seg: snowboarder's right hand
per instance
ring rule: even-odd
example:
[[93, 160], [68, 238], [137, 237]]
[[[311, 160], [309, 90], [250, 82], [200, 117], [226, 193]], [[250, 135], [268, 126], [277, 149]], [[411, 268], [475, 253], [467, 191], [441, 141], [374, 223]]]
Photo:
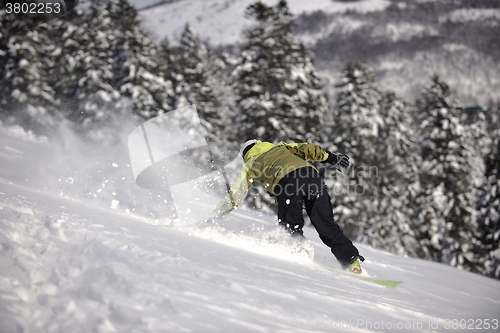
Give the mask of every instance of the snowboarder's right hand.
[[216, 216], [223, 216], [229, 214], [235, 207], [234, 203], [226, 196], [225, 198], [221, 200], [215, 209], [212, 213]]

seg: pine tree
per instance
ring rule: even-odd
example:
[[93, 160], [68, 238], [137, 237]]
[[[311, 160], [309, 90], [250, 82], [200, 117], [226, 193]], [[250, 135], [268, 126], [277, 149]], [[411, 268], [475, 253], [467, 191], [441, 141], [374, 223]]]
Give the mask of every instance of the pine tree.
[[8, 27], [5, 11], [0, 14], [0, 115], [4, 120], [22, 125], [37, 132], [49, 132], [57, 123], [57, 109], [59, 102], [54, 91], [47, 80], [47, 70], [51, 64], [50, 55], [50, 44], [46, 26], [42, 26], [29, 30], [22, 30], [12, 34]]
[[371, 145], [365, 143], [373, 142], [373, 138], [378, 136], [379, 129], [383, 122], [380, 113], [380, 106], [381, 94], [375, 87], [375, 76], [372, 68], [365, 64], [350, 61], [342, 72], [341, 83], [337, 86], [338, 90], [337, 101], [334, 113], [335, 135], [335, 144], [341, 152], [345, 152], [355, 159], [360, 159], [368, 153]]
[[65, 116], [86, 131], [106, 122], [111, 116], [119, 110], [120, 93], [115, 85], [114, 79], [116, 74], [113, 70], [114, 59], [118, 52], [119, 45], [117, 43], [110, 14], [105, 1], [91, 1], [87, 13], [69, 17], [64, 20], [57, 20], [54, 29], [58, 48], [54, 58], [55, 65], [50, 72], [50, 78], [55, 89], [63, 101], [63, 112]]
[[407, 105], [393, 94], [382, 94], [376, 87], [374, 72], [368, 65], [355, 62], [349, 62], [342, 73], [334, 116], [334, 126], [335, 150], [349, 155], [352, 160], [352, 167], [345, 173], [337, 173], [333, 188], [336, 218], [346, 232], [359, 241], [394, 253], [419, 256], [419, 249], [411, 219], [412, 202], [418, 188], [418, 151], [414, 136], [415, 129]]
[[296, 42], [292, 34], [293, 17], [289, 11], [286, 1], [282, 0], [275, 6], [269, 6], [259, 0], [246, 9], [246, 16], [257, 21], [256, 25], [245, 31], [245, 41], [242, 46], [240, 59], [232, 74], [235, 84], [235, 91], [237, 95], [237, 113], [235, 121], [237, 125], [238, 140], [243, 141], [249, 138], [258, 138], [266, 141], [275, 142], [284, 140], [297, 141], [315, 141], [323, 130], [323, 118], [327, 109], [326, 99], [322, 91], [322, 86], [313, 64], [311, 57], [304, 46]]
[[359, 223], [366, 223], [374, 211], [373, 199], [378, 192], [376, 182], [378, 163], [377, 142], [383, 122], [380, 112], [381, 93], [375, 88], [373, 71], [368, 65], [350, 61], [342, 72], [341, 82], [338, 86], [337, 102], [333, 114], [334, 123], [333, 136], [335, 145], [334, 149], [351, 157], [351, 168], [343, 173], [337, 173], [336, 182], [333, 186], [335, 205], [335, 214], [338, 221], [343, 227], [347, 233], [357, 237], [356, 231], [364, 229], [359, 227]]
[[476, 194], [474, 184], [477, 172], [483, 169], [483, 165], [475, 165], [476, 157], [473, 137], [469, 128], [463, 121], [462, 111], [452, 96], [449, 86], [434, 75], [431, 87], [426, 89], [418, 103], [419, 112], [420, 136], [422, 143], [420, 174], [421, 191], [418, 198], [419, 210], [417, 214], [420, 242], [428, 248], [430, 259], [450, 264], [457, 267], [471, 270], [475, 270], [475, 265], [472, 250], [474, 246], [476, 229], [475, 212]]
[[[461, 119], [462, 123], [464, 123], [471, 132], [474, 142], [474, 146], [476, 150], [475, 159], [474, 163], [478, 163], [480, 164], [484, 162], [484, 158], [489, 152], [491, 141], [491, 136], [488, 130], [488, 126], [489, 126], [485, 111], [479, 106], [469, 107], [462, 110]], [[474, 173], [478, 178], [474, 180], [482, 180], [482, 174], [478, 173]], [[477, 182], [475, 186], [479, 186], [481, 182]]]
[[421, 250], [416, 238], [412, 223], [412, 206], [418, 187], [418, 153], [417, 144], [414, 139], [415, 131], [412, 119], [404, 102], [391, 93], [384, 95], [381, 101], [380, 114], [384, 122], [379, 130], [379, 134], [374, 143], [376, 147], [376, 154], [373, 163], [377, 166], [376, 170], [377, 174], [372, 176], [371, 184], [376, 190], [372, 192], [371, 211], [366, 222], [361, 224], [360, 236], [358, 240], [378, 248], [401, 255], [419, 256]]
[[88, 54], [83, 46], [85, 45], [86, 34], [81, 34], [86, 32], [88, 26], [84, 19], [84, 11], [80, 9], [74, 9], [60, 19], [54, 20], [51, 24], [51, 29], [50, 33], [53, 41], [53, 50], [51, 56], [53, 65], [48, 70], [48, 79], [51, 86], [55, 90], [56, 94], [61, 101], [60, 112], [67, 118], [78, 118], [80, 112], [76, 111], [78, 109], [77, 96], [77, 91], [81, 82], [80, 80], [85, 72], [82, 64], [83, 60]]
[[106, 5], [112, 21], [115, 22], [113, 33], [119, 49], [114, 59], [113, 68], [117, 74], [115, 78], [116, 85], [122, 96], [131, 97], [133, 104], [133, 109], [135, 113], [147, 119], [160, 115], [173, 109], [174, 92], [171, 82], [165, 78], [167, 69], [161, 61], [160, 50], [150, 39], [141, 27], [136, 8], [125, 0], [108, 0]]
[[500, 277], [500, 130], [497, 129], [493, 134], [493, 142], [491, 145], [491, 151], [487, 155], [485, 161], [486, 166], [485, 171], [485, 179], [481, 187], [480, 196], [478, 207], [478, 218], [479, 238], [480, 246], [478, 250], [478, 260], [481, 264], [481, 272], [485, 275], [499, 279]]
[[134, 113], [147, 119], [163, 113], [171, 109], [170, 102], [173, 92], [170, 82], [164, 78], [165, 72], [158, 55], [159, 49], [149, 39], [141, 29], [135, 8], [125, 0], [92, 0], [88, 9], [84, 15], [71, 17], [56, 26], [55, 31], [59, 36], [61, 41], [55, 60], [56, 64], [51, 72], [54, 87], [63, 98], [68, 118], [88, 129], [98, 124], [104, 123], [115, 114], [123, 112], [129, 100]]
[[487, 110], [486, 116], [487, 120], [488, 127], [487, 125], [487, 130], [490, 135], [491, 136], [496, 129], [500, 128], [500, 102], [495, 102], [497, 103], [490, 102], [490, 104]]
[[[211, 76], [216, 74], [213, 65], [215, 56], [211, 54], [205, 45], [187, 23], [180, 41], [180, 47], [174, 49], [169, 47], [167, 40], [162, 43], [163, 50], [167, 58], [168, 67], [176, 95], [175, 108], [180, 108], [189, 105], [195, 104], [205, 134], [210, 143], [217, 148], [212, 151], [215, 154], [221, 155], [226, 144], [224, 133], [224, 124], [222, 120], [223, 116], [227, 116], [229, 113], [228, 107], [222, 104], [221, 97], [217, 95], [212, 86], [216, 84]], [[216, 156], [220, 158], [223, 156]]]

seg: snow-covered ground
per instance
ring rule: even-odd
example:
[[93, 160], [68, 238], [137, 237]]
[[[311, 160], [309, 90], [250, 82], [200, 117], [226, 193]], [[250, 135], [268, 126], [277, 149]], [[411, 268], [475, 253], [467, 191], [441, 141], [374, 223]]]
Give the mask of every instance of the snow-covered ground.
[[219, 226], [177, 227], [158, 217], [162, 200], [153, 200], [159, 193], [148, 194], [133, 184], [127, 163], [126, 128], [112, 146], [91, 148], [68, 131], [62, 131], [57, 142], [32, 135], [17, 127], [0, 126], [0, 291], [0, 332], [279, 332], [342, 331], [379, 332], [456, 332], [482, 328], [497, 332], [500, 318], [500, 282], [440, 264], [411, 258], [399, 257], [357, 243], [366, 260], [364, 268], [372, 276], [405, 281], [398, 288], [390, 289], [357, 279], [341, 271], [334, 258], [310, 227], [304, 231], [315, 247], [315, 261], [289, 252], [285, 246], [265, 242], [266, 236], [275, 233], [275, 218], [243, 209], [232, 212]]
[[[500, 10], [496, 8], [470, 8], [464, 3], [462, 8], [442, 13], [437, 17], [439, 24], [431, 24], [426, 20], [418, 21], [419, 15], [415, 14], [413, 20], [401, 21], [388, 11], [385, 20], [374, 21], [373, 17], [356, 15], [383, 12], [393, 3], [403, 10], [415, 7], [415, 3], [436, 2], [438, 0], [421, 0], [407, 3], [381, 0], [338, 1], [332, 0], [287, 0], [290, 10], [298, 18], [301, 14], [312, 15], [306, 21], [306, 25], [313, 24], [315, 29], [302, 29], [295, 37], [317, 53], [317, 67], [333, 102], [336, 95], [335, 85], [340, 72], [349, 60], [363, 60], [374, 68], [382, 90], [392, 91], [412, 104], [419, 97], [424, 87], [428, 86], [432, 75], [437, 74], [450, 85], [454, 94], [466, 105], [481, 105], [485, 108], [490, 102], [498, 99], [499, 83], [497, 72], [499, 67], [495, 52], [485, 52], [468, 38], [475, 39], [474, 35], [457, 36], [453, 34], [448, 35], [446, 28], [440, 28], [449, 21], [466, 25], [479, 22], [491, 29], [498, 27]], [[223, 45], [235, 45], [243, 41], [242, 31], [255, 23], [244, 16], [245, 10], [254, 0], [181, 0], [141, 10], [139, 14], [143, 25], [156, 43], [167, 37], [172, 45], [177, 45], [187, 22], [195, 32], [212, 47]], [[347, 48], [331, 46], [337, 38], [346, 41]], [[421, 40], [429, 42], [431, 46], [413, 49]], [[444, 43], [438, 47], [433, 47], [433, 41], [440, 38]], [[363, 41], [367, 44], [368, 54], [364, 54], [365, 50], [358, 47]], [[264, 0], [271, 5], [277, 4], [277, 0]], [[449, 50], [450, 43], [456, 46], [456, 50]], [[381, 43], [379, 47], [371, 48], [377, 41]], [[313, 17], [324, 18], [314, 23]], [[475, 24], [470, 34], [477, 33]], [[370, 34], [362, 30], [372, 27]], [[352, 54], [350, 48], [361, 52]], [[371, 37], [364, 40], [360, 35]]]
[[[252, 24], [252, 21], [244, 17], [245, 9], [255, 0], [184, 0], [142, 10], [139, 15], [143, 20], [143, 26], [151, 33], [154, 40], [158, 41], [166, 37], [174, 44], [178, 43], [186, 23], [190, 24], [195, 31], [200, 34], [201, 38], [213, 45], [223, 45], [234, 44], [240, 41], [243, 30]], [[363, 13], [385, 9], [391, 2], [386, 0], [364, 0], [352, 2], [346, 2], [327, 0], [288, 0], [290, 11], [295, 15], [321, 10], [326, 13], [340, 13], [351, 10]], [[278, 0], [265, 0], [267, 4], [275, 5]]]

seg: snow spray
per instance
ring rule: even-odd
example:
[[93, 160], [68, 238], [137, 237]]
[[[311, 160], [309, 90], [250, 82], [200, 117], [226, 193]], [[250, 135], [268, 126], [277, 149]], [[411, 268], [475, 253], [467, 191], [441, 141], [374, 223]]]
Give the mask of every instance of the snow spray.
[[147, 121], [133, 130], [128, 137], [128, 144], [132, 170], [137, 185], [142, 188], [164, 190], [170, 192], [176, 211], [176, 221], [182, 225], [186, 225], [202, 221], [213, 216], [214, 209], [220, 200], [230, 193], [226, 174], [224, 167], [215, 162], [203, 131], [195, 105], [191, 105], [174, 110]]

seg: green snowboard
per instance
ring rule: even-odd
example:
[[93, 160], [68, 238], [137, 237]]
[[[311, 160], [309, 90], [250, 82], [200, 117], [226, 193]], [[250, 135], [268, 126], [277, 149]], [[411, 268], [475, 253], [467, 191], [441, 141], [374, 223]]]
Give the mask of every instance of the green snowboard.
[[388, 288], [394, 288], [403, 283], [402, 281], [395, 281], [380, 279], [372, 277], [357, 275], [351, 274], [354, 276], [362, 280], [374, 283], [385, 286]]

